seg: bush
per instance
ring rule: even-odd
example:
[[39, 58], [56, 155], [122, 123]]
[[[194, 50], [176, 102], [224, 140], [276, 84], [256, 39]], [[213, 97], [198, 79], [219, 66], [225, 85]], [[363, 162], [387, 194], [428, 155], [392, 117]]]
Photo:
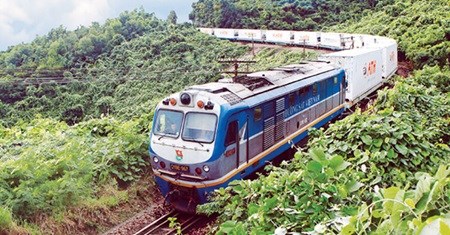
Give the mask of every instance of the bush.
[[13, 222], [12, 215], [10, 210], [0, 206], [0, 233], [7, 233], [9, 229], [13, 226]]

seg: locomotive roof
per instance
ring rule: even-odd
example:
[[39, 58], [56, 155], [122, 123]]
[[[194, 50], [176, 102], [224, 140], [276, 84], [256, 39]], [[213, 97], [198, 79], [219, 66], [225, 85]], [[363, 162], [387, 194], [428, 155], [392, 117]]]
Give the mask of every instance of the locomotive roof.
[[[338, 68], [334, 65], [324, 61], [310, 61], [297, 64], [293, 64], [275, 68], [265, 71], [256, 72], [235, 78], [232, 80], [224, 80], [217, 82], [191, 86], [186, 90], [195, 90], [204, 91], [218, 95], [225, 99], [232, 105], [245, 99], [270, 90], [312, 77], [316, 75], [328, 72]], [[310, 82], [305, 82], [305, 85], [316, 82], [311, 80]]]

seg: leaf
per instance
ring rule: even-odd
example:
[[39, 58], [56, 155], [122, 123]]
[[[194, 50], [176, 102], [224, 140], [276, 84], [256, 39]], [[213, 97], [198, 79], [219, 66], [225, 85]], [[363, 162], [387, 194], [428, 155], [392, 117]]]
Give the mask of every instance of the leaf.
[[236, 225], [236, 222], [234, 221], [227, 221], [223, 223], [220, 226], [220, 231], [225, 233], [227, 234], [231, 232], [232, 232]]
[[390, 187], [388, 188], [383, 190], [383, 197], [386, 199], [395, 199], [397, 195], [397, 194], [400, 190], [400, 188], [396, 187]]
[[371, 181], [370, 186], [374, 185], [380, 182], [381, 182], [382, 179], [381, 176], [377, 176], [374, 180]]
[[385, 216], [385, 214], [383, 210], [381, 209], [377, 209], [372, 211], [372, 216], [375, 218], [381, 218]]
[[340, 233], [341, 234], [346, 235], [350, 235], [355, 234], [356, 230], [355, 225], [352, 223], [350, 223], [343, 227], [343, 228]]
[[368, 145], [372, 145], [372, 137], [368, 135], [363, 135], [365, 136], [361, 136], [361, 140], [362, 140], [364, 144]]
[[357, 158], [360, 158], [361, 154], [361, 151], [358, 149], [357, 148], [354, 152], [354, 156]]
[[350, 165], [352, 165], [348, 162], [343, 160], [342, 156], [336, 155], [338, 156], [334, 156], [330, 161], [330, 165], [329, 165], [334, 171], [338, 172], [344, 170]]
[[381, 139], [377, 139], [373, 140], [373, 145], [378, 148], [380, 148], [383, 143], [383, 140]]
[[309, 163], [308, 161], [307, 168], [308, 170], [315, 173], [321, 173], [322, 169], [322, 165], [319, 162], [315, 161], [310, 161]]
[[402, 155], [406, 156], [406, 155], [408, 152], [408, 148], [406, 146], [402, 145], [395, 145], [395, 147]]
[[450, 234], [450, 227], [448, 223], [446, 223], [442, 218], [440, 221], [440, 227], [439, 231], [441, 235], [448, 234], [446, 235]]
[[348, 196], [348, 192], [345, 186], [338, 186], [338, 193], [341, 198], [346, 198]]
[[414, 209], [415, 208], [415, 204], [413, 200], [409, 198], [407, 198], [406, 200], [405, 198], [405, 202], [404, 200], [405, 204], [407, 204], [410, 208]]
[[359, 165], [362, 164], [369, 160], [369, 159], [368, 155], [364, 154], [362, 158], [355, 164]]
[[326, 165], [328, 165], [328, 161], [326, 157], [325, 153], [322, 149], [318, 148], [313, 148], [310, 152], [312, 159], [320, 163], [325, 166]]
[[354, 192], [358, 190], [363, 186], [364, 186], [364, 184], [356, 181], [354, 180], [351, 181], [345, 185], [346, 189], [346, 191], [350, 193]]
[[248, 206], [248, 215], [250, 216], [258, 212], [259, 208], [259, 206], [258, 205], [254, 203], [250, 203]]
[[391, 148], [387, 151], [387, 157], [391, 159], [395, 158], [396, 156], [396, 155], [395, 151]]

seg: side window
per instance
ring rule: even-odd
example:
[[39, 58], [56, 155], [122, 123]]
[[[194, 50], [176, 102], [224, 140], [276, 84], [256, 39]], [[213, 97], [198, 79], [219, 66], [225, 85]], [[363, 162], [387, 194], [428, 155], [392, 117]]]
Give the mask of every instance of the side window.
[[262, 116], [262, 111], [261, 107], [258, 107], [254, 108], [254, 120], [255, 122], [261, 120]]
[[318, 85], [319, 84], [315, 83], [313, 85], [313, 95], [317, 94], [318, 90]]
[[304, 87], [299, 90], [299, 96], [303, 96], [308, 93], [308, 92], [310, 88], [309, 85], [308, 87]]
[[290, 107], [294, 106], [295, 102], [295, 94], [293, 93], [292, 92], [289, 96], [289, 105]]
[[225, 146], [228, 146], [232, 144], [236, 143], [237, 139], [236, 141], [237, 135], [238, 125], [237, 121], [232, 121], [234, 122], [229, 123], [227, 130], [227, 132], [225, 140]]
[[334, 78], [334, 84], [337, 84], [338, 80], [338, 77], [336, 75]]

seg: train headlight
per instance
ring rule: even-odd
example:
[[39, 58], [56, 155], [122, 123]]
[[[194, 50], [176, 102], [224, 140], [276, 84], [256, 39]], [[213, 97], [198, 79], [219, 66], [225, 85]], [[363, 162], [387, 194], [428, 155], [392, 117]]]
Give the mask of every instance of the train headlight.
[[212, 110], [214, 108], [214, 104], [210, 101], [209, 100], [205, 106], [205, 109], [208, 110]]
[[200, 101], [197, 101], [197, 106], [201, 109], [203, 109], [205, 105], [203, 101], [202, 100], [198, 100]]
[[156, 157], [153, 157], [153, 161], [156, 163], [160, 162], [158, 161], [160, 160]]
[[176, 99], [174, 98], [170, 98], [170, 104], [173, 106], [175, 106], [177, 103]]
[[199, 176], [202, 172], [201, 168], [197, 167], [195, 170], [195, 171]]
[[209, 166], [205, 165], [204, 164], [203, 169], [205, 172], [209, 172], [210, 170]]
[[180, 100], [183, 105], [189, 105], [191, 102], [191, 96], [187, 93], [182, 93], [180, 96]]

